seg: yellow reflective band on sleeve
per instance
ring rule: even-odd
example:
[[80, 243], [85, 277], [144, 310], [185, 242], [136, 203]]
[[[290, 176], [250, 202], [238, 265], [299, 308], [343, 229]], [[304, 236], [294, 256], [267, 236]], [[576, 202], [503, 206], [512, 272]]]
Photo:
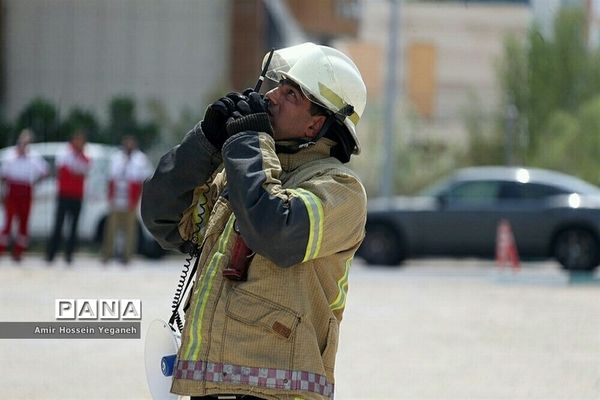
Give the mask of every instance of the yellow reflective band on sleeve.
[[235, 219], [233, 213], [229, 219], [224, 230], [219, 239], [217, 250], [213, 255], [206, 269], [205, 275], [201, 277], [200, 284], [195, 297], [190, 320], [185, 322], [194, 328], [190, 331], [190, 335], [189, 340], [182, 353], [183, 359], [197, 359], [201, 350], [202, 340], [202, 329], [204, 314], [208, 298], [212, 290], [213, 283], [221, 260], [224, 256], [226, 250], [232, 233]]
[[342, 277], [338, 280], [337, 284], [338, 288], [338, 294], [336, 298], [330, 306], [331, 310], [333, 311], [341, 309], [345, 307], [346, 300], [348, 288], [349, 271], [352, 260], [352, 257], [346, 261], [345, 271]]
[[316, 258], [318, 255], [321, 247], [323, 228], [323, 209], [321, 201], [318, 197], [308, 190], [298, 188], [290, 191], [297, 195], [303, 202], [307, 210], [309, 218], [309, 236], [303, 262]]

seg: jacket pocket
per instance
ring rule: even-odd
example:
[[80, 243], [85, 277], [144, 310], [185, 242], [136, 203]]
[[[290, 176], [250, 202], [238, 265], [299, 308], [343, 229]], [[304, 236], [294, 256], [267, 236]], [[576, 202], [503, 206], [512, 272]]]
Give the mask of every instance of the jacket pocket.
[[329, 379], [332, 379], [333, 373], [335, 366], [335, 362], [338, 345], [339, 337], [339, 324], [336, 318], [331, 318], [329, 321], [329, 328], [327, 338], [327, 343], [325, 348], [322, 354], [323, 364], [327, 374], [332, 376], [328, 376]]
[[292, 364], [294, 344], [296, 336], [296, 328], [300, 319], [299, 315], [292, 310], [249, 292], [238, 288], [233, 288], [227, 300], [225, 311], [227, 317], [223, 340], [222, 357], [224, 362], [247, 366], [259, 367], [266, 366], [273, 368], [289, 369]]
[[294, 333], [300, 317], [293, 311], [259, 296], [238, 288], [234, 288], [228, 300], [226, 308], [226, 315], [238, 321], [249, 325], [258, 326], [263, 328], [285, 340], [291, 339]]

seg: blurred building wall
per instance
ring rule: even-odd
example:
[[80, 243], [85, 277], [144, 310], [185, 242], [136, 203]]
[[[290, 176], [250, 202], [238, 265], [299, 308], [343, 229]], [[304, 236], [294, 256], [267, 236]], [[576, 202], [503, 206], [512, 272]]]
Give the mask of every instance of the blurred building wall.
[[205, 1], [185, 0], [107, 0], [97, 1], [75, 0], [3, 0], [3, 46], [4, 72], [1, 99], [8, 117], [13, 118], [33, 97], [42, 96], [52, 101], [65, 111], [75, 105], [93, 110], [101, 115], [106, 112], [109, 100], [116, 95], [128, 94], [134, 96], [140, 107], [149, 99], [160, 99], [172, 116], [177, 116], [183, 107], [204, 107], [208, 97], [228, 86], [229, 72], [229, 34], [230, 2], [218, 0]]
[[230, 57], [232, 61], [231, 66], [231, 77], [232, 89], [240, 91], [251, 86], [253, 87], [260, 73], [260, 62], [266, 51], [265, 38], [265, 24], [266, 17], [264, 11], [264, 7], [261, 0], [234, 0], [231, 10], [231, 21], [230, 28], [231, 36]]
[[[411, 2], [403, 1], [400, 14], [398, 77], [399, 86], [398, 105], [405, 113], [409, 108], [424, 118], [417, 135], [447, 138], [451, 141], [465, 139], [466, 133], [463, 121], [464, 112], [474, 95], [478, 99], [477, 105], [488, 111], [497, 105], [499, 98], [499, 89], [495, 71], [497, 63], [502, 54], [504, 38], [511, 33], [524, 38], [531, 19], [531, 10], [526, 4], [442, 2]], [[347, 41], [342, 44], [356, 60], [366, 79], [371, 104], [383, 101], [388, 35], [388, 27], [390, 7], [388, 0], [363, 0], [360, 30], [356, 41]], [[360, 53], [372, 55], [363, 58]], [[426, 68], [423, 62], [432, 62]]]
[[[341, 37], [356, 37], [361, 13], [360, 0], [312, 0], [308, 2], [304, 0], [273, 0], [278, 4], [265, 0], [233, 0], [231, 10], [231, 55], [232, 59], [231, 70], [232, 85], [234, 89], [241, 90], [255, 84], [260, 71], [260, 63], [264, 55], [272, 48], [279, 48], [295, 44], [307, 40], [323, 44], [327, 44], [333, 39]], [[296, 25], [302, 31], [302, 38], [293, 37], [302, 40], [289, 42], [290, 31], [297, 27], [292, 25]], [[276, 4], [279, 10], [285, 9], [285, 13], [275, 14], [272, 9]], [[295, 18], [294, 24], [288, 18]], [[287, 28], [288, 32], [281, 32]]]
[[358, 20], [360, 16], [360, 6], [358, 0], [325, 0], [313, 1], [308, 8], [306, 0], [287, 0], [287, 3], [292, 13], [309, 36], [316, 38], [321, 42], [326, 43], [333, 38], [341, 36], [350, 36], [354, 37], [358, 32]]

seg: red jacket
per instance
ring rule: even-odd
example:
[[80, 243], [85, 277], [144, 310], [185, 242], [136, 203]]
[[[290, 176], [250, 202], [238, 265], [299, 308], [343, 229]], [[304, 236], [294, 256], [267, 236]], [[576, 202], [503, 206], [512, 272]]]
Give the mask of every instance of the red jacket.
[[[133, 210], [135, 209], [141, 196], [142, 192], [143, 181], [128, 181], [128, 188], [127, 192], [128, 196], [128, 209]], [[115, 189], [116, 183], [114, 179], [111, 179], [109, 182], [108, 194], [110, 203], [114, 203], [115, 195]]]
[[68, 149], [63, 153], [57, 157], [56, 165], [58, 172], [58, 188], [59, 196], [74, 199], [82, 199], [84, 194], [84, 184], [85, 176], [89, 170], [90, 166], [90, 160], [84, 153], [76, 150], [73, 146], [69, 144]]
[[127, 154], [122, 151], [115, 154], [111, 160], [111, 168], [108, 197], [113, 209], [128, 210], [133, 210], [137, 207], [142, 191], [143, 182], [152, 172], [152, 168], [150, 163], [145, 154], [138, 150], [134, 150], [131, 154]]

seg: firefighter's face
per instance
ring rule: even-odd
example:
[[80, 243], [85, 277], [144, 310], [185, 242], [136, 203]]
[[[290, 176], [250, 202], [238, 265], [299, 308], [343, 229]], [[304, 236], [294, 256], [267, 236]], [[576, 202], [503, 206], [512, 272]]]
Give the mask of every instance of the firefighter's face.
[[265, 97], [268, 99], [268, 109], [275, 140], [285, 140], [297, 138], [312, 138], [318, 133], [325, 120], [324, 116], [310, 114], [311, 102], [304, 95], [299, 87], [287, 80], [282, 80], [277, 87], [266, 93]]

